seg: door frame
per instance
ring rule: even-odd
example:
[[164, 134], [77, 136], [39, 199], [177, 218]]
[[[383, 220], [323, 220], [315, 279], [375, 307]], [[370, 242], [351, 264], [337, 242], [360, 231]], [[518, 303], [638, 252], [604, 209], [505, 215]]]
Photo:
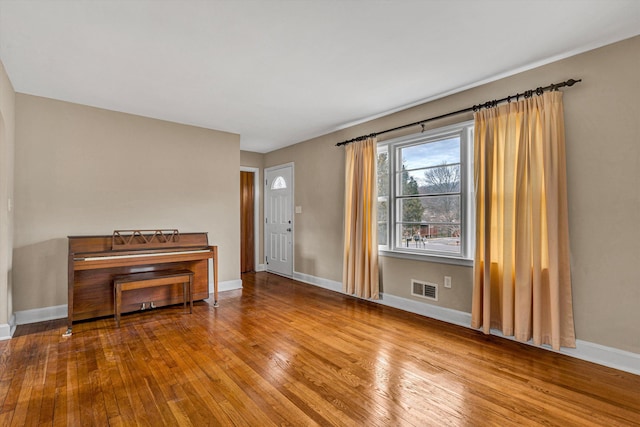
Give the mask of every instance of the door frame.
[[260, 252], [259, 250], [260, 246], [259, 235], [260, 221], [259, 217], [260, 205], [260, 172], [260, 168], [240, 166], [240, 171], [248, 172], [252, 172], [254, 177], [254, 236], [257, 238], [254, 238], [254, 265], [255, 271], [261, 271], [261, 265], [263, 270], [265, 265], [260, 263]]
[[263, 201], [263, 208], [264, 214], [263, 218], [264, 230], [263, 236], [264, 256], [265, 259], [264, 268], [268, 272], [266, 261], [268, 254], [268, 242], [267, 229], [265, 220], [267, 213], [267, 203], [268, 199], [266, 185], [267, 185], [266, 180], [267, 173], [275, 170], [287, 168], [291, 168], [291, 195], [290, 214], [292, 230], [291, 233], [291, 266], [292, 264], [291, 273], [291, 277], [293, 277], [295, 269], [295, 233], [296, 229], [295, 224], [294, 208], [295, 202], [295, 166], [294, 161], [270, 167], [264, 169], [263, 181], [265, 181], [265, 187]]

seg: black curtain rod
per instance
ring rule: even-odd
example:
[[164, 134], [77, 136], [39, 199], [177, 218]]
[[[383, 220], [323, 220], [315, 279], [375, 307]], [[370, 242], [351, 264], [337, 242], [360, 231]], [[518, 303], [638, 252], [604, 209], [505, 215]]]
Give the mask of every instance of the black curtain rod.
[[456, 111], [433, 117], [416, 122], [404, 125], [351, 139], [336, 144], [336, 146], [342, 146], [356, 141], [360, 141], [369, 137], [373, 137], [398, 130], [414, 126], [421, 125], [428, 122], [472, 111], [478, 111], [483, 108], [490, 108], [494, 107], [500, 103], [505, 101], [510, 102], [514, 100], [518, 101], [520, 97], [529, 98], [534, 95], [540, 95], [546, 91], [554, 91], [562, 87], [570, 87], [577, 83], [583, 81], [580, 79], [576, 80], [572, 79], [567, 80], [567, 81], [550, 85], [545, 87], [541, 87], [512, 95], [496, 100], [488, 101], [484, 103]]

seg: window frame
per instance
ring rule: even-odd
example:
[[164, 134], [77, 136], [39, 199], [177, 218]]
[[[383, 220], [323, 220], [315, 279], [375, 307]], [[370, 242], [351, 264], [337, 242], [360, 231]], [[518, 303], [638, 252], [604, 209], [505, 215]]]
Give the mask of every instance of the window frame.
[[[421, 133], [408, 135], [384, 141], [377, 142], [378, 154], [387, 150], [388, 176], [387, 222], [386, 226], [387, 244], [378, 246], [380, 256], [385, 256], [425, 261], [469, 266], [473, 266], [475, 228], [473, 158], [473, 143], [474, 121], [470, 120], [427, 130]], [[461, 248], [460, 253], [449, 253], [442, 251], [432, 251], [398, 245], [397, 234], [399, 227], [397, 219], [397, 202], [403, 198], [398, 196], [398, 185], [397, 178], [402, 167], [399, 163], [397, 154], [401, 148], [419, 145], [444, 140], [453, 137], [460, 137], [460, 244]], [[379, 201], [385, 196], [378, 196]]]

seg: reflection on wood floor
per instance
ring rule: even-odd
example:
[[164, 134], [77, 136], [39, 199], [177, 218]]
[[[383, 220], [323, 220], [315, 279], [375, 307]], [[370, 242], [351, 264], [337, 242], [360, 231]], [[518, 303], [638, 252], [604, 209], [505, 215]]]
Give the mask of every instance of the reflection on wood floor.
[[183, 312], [182, 305], [124, 315], [120, 329], [115, 327], [113, 317], [75, 324], [71, 338], [62, 338], [67, 322], [62, 320], [19, 326], [13, 339], [0, 342], [0, 426], [47, 425], [76, 426], [103, 425], [186, 425], [297, 426], [320, 425], [347, 426], [507, 426], [511, 425], [606, 426], [640, 425], [640, 377], [536, 348], [360, 300], [267, 273], [243, 274], [243, 291], [221, 292], [219, 308], [214, 309], [211, 301], [195, 302], [192, 316]]

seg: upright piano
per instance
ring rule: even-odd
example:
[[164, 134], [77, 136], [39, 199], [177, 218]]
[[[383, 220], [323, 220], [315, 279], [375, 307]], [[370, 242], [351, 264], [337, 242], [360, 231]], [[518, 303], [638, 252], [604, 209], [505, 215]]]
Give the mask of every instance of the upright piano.
[[[180, 233], [176, 230], [116, 230], [112, 235], [90, 236], [69, 236], [68, 265], [68, 328], [65, 335], [71, 335], [73, 321], [114, 315], [113, 277], [121, 275], [144, 272], [170, 270], [189, 270], [194, 273], [192, 287], [193, 301], [209, 298], [209, 259], [213, 259], [214, 297], [214, 306], [217, 306], [218, 283], [217, 246], [209, 246], [207, 233]], [[155, 307], [183, 303], [182, 285], [133, 290], [125, 293], [122, 298], [122, 313], [140, 310], [143, 304], [153, 303]]]

